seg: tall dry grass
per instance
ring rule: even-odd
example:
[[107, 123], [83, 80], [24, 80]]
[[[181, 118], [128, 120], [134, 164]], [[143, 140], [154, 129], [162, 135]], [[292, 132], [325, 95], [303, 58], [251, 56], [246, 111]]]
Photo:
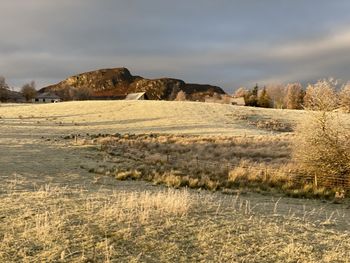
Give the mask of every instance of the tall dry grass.
[[295, 137], [290, 135], [241, 137], [168, 135], [150, 134], [135, 135], [131, 134], [117, 135], [93, 136], [95, 145], [101, 145], [103, 156], [102, 162], [99, 162], [97, 167], [91, 167], [90, 171], [113, 176], [121, 180], [136, 180], [141, 179], [177, 188], [181, 187], [200, 188], [211, 190], [224, 190], [228, 188], [248, 188], [252, 190], [261, 192], [272, 191], [282, 192], [295, 197], [309, 197], [334, 198], [336, 193], [339, 189], [335, 187], [318, 187], [313, 180], [300, 180], [300, 170], [297, 162], [293, 161], [291, 151]]
[[[8, 194], [0, 194], [0, 262], [221, 262], [346, 262], [350, 257], [350, 232], [337, 229], [337, 215], [322, 216], [328, 213], [321, 207], [318, 212], [312, 207], [305, 210], [301, 217], [295, 216], [294, 211], [282, 204], [283, 200], [279, 199], [272, 204], [259, 202], [255, 204], [243, 199], [239, 195], [221, 199], [214, 195], [183, 190], [162, 190], [158, 188], [151, 192], [113, 192], [105, 190], [90, 192], [86, 189], [77, 189], [47, 186], [37, 191], [16, 191], [10, 188]], [[318, 213], [318, 221], [313, 220], [313, 216]]]
[[12, 193], [1, 196], [0, 221], [0, 262], [7, 262], [89, 262], [110, 262], [113, 258], [125, 256], [128, 252], [117, 246], [125, 245], [125, 249], [131, 249], [134, 243], [133, 238], [148, 229], [148, 225], [164, 225], [168, 219], [186, 217], [194, 202], [186, 190], [178, 191], [168, 190], [153, 192], [120, 192], [108, 193], [100, 192], [90, 193], [86, 190], [47, 187], [34, 192]]

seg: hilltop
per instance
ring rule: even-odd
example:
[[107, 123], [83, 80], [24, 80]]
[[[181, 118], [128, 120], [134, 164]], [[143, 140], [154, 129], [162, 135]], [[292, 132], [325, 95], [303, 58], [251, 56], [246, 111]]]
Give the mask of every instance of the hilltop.
[[133, 76], [127, 68], [121, 68], [101, 69], [83, 73], [72, 76], [56, 84], [45, 87], [38, 91], [39, 93], [46, 92], [53, 92], [63, 97], [69, 97], [73, 92], [82, 94], [89, 98], [120, 98], [130, 93], [139, 92], [146, 92], [149, 98], [155, 100], [174, 100], [178, 92], [182, 91], [186, 93], [189, 100], [196, 100], [203, 101], [205, 96], [212, 96], [215, 94], [226, 94], [220, 87], [204, 84], [197, 84], [185, 83], [183, 80], [171, 78], [148, 79], [140, 76]]

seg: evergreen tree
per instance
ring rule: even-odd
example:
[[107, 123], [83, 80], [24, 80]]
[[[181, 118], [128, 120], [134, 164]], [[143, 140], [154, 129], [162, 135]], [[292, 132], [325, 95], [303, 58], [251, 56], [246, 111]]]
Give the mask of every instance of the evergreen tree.
[[268, 94], [267, 95], [266, 87], [264, 87], [258, 99], [258, 102], [257, 103], [259, 107], [269, 108], [271, 105], [271, 100]]
[[258, 88], [259, 90], [258, 85], [257, 83], [256, 85], [252, 90], [252, 95], [256, 96], [257, 98], [258, 96]]
[[258, 106], [258, 84], [256, 84], [256, 86], [251, 90], [250, 90], [246, 93], [244, 97], [246, 107], [247, 106], [254, 106], [254, 107]]

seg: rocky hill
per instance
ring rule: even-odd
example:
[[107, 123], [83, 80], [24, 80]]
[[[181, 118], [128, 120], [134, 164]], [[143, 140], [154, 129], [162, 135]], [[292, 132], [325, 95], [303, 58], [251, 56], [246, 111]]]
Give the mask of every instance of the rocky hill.
[[139, 92], [146, 92], [150, 99], [161, 100], [172, 100], [176, 98], [178, 92], [183, 91], [187, 94], [188, 99], [203, 101], [205, 96], [213, 96], [215, 93], [220, 94], [226, 94], [220, 87], [208, 85], [196, 84], [190, 84], [178, 79], [167, 78], [153, 79], [148, 79], [138, 76], [133, 76], [127, 68], [113, 68], [111, 69], [102, 69], [72, 76], [54, 85], [47, 86], [38, 91], [39, 93], [48, 92], [53, 92], [67, 100], [74, 98], [88, 99], [89, 98], [121, 98], [130, 93]]

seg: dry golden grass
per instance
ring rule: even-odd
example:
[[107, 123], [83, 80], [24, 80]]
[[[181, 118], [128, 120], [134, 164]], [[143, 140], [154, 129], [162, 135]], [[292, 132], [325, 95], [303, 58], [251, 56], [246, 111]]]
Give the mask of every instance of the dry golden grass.
[[[326, 201], [282, 198], [252, 193], [243, 189], [224, 189], [225, 195], [215, 192], [184, 189], [171, 190], [141, 182], [127, 181], [131, 179], [145, 179], [176, 187], [187, 186], [193, 188], [220, 189], [223, 175], [226, 183], [245, 186], [247, 180], [261, 185], [261, 179], [268, 187], [284, 180], [282, 166], [290, 157], [289, 141], [293, 134], [270, 133], [280, 127], [279, 122], [296, 123], [306, 112], [297, 111], [258, 109], [225, 105], [184, 102], [160, 102], [91, 101], [62, 103], [46, 105], [0, 105], [0, 181], [0, 262], [350, 262], [349, 210], [346, 203], [336, 205]], [[94, 134], [136, 133], [110, 138], [93, 138], [86, 133]], [[217, 163], [233, 162], [238, 165], [229, 172], [225, 167], [218, 169]], [[296, 196], [301, 192], [324, 191], [307, 185], [302, 189], [297, 189]], [[150, 135], [150, 132], [178, 134], [195, 134], [200, 136]], [[196, 155], [213, 165], [197, 167]], [[105, 145], [114, 145], [114, 149], [107, 154], [100, 147], [103, 140]], [[177, 154], [176, 163], [168, 164], [167, 155]], [[268, 173], [255, 172], [254, 167], [267, 169]], [[70, 134], [80, 134], [75, 141]], [[249, 167], [249, 173], [244, 170], [245, 165]], [[89, 169], [100, 174], [88, 173]], [[126, 181], [118, 182], [113, 177]]]
[[[134, 243], [142, 242], [142, 236], [148, 231], [149, 225], [162, 225], [168, 220], [179, 219], [186, 216], [194, 201], [187, 191], [166, 190], [154, 192], [117, 192], [111, 193], [99, 192], [89, 193], [86, 189], [74, 190], [67, 188], [47, 188], [32, 192], [11, 193], [0, 197], [2, 205], [0, 209], [1, 220], [0, 233], [1, 240], [0, 249], [0, 262], [33, 262], [43, 261], [50, 262], [55, 261], [70, 262], [74, 261], [78, 262], [91, 260], [109, 262], [112, 258], [127, 257], [129, 252], [124, 250], [130, 250]], [[137, 240], [139, 234], [141, 239]], [[119, 245], [123, 245], [122, 249]]]
[[[158, 183], [172, 184], [177, 187], [187, 185], [191, 187], [202, 187], [213, 190], [232, 185], [244, 186], [248, 181], [253, 182], [253, 188], [263, 180], [262, 190], [276, 185], [285, 190], [290, 188], [289, 178], [283, 178], [283, 173], [289, 170], [282, 167], [290, 161], [290, 142], [293, 138], [293, 132], [275, 132], [279, 131], [289, 131], [309, 113], [304, 111], [263, 109], [206, 103], [153, 101], [85, 101], [40, 105], [24, 104], [26, 105], [3, 104], [0, 110], [2, 132], [8, 144], [18, 143], [19, 136], [25, 146], [29, 143], [40, 142], [39, 138], [60, 143], [61, 137], [72, 138], [77, 135], [75, 144], [88, 144], [104, 143], [100, 140], [92, 139], [86, 134], [124, 133], [149, 134], [141, 136], [126, 135], [114, 142], [107, 138], [107, 144], [118, 143], [113, 153], [112, 165], [101, 162], [98, 167], [84, 165], [90, 169], [100, 174], [108, 173], [122, 180], [154, 177]], [[249, 168], [250, 175], [228, 180], [229, 167], [225, 167], [225, 163], [235, 165], [242, 169]], [[174, 175], [168, 180], [164, 174], [170, 170], [181, 173], [185, 176]], [[340, 118], [346, 127], [349, 123], [349, 115], [341, 115]], [[294, 189], [288, 193], [295, 196], [303, 196], [303, 191]], [[184, 134], [180, 135], [149, 136], [151, 132], [174, 134]], [[176, 159], [174, 165], [168, 165], [167, 154]], [[333, 192], [325, 192], [325, 196], [333, 196]], [[319, 196], [320, 190], [315, 188], [316, 196]], [[186, 137], [190, 133], [198, 136]], [[197, 155], [202, 163], [198, 164]], [[71, 145], [70, 139], [66, 145]], [[269, 174], [260, 171], [267, 170]], [[8, 159], [6, 154], [3, 159]]]
[[175, 101], [80, 101], [49, 104], [3, 104], [0, 108], [0, 122], [3, 128], [24, 130], [29, 133], [63, 134], [78, 133], [113, 133], [117, 132], [128, 133], [143, 133], [147, 132], [216, 135], [257, 135], [270, 133], [270, 126], [259, 128], [254, 124], [260, 120], [273, 120], [293, 123], [302, 118], [304, 112], [298, 111], [282, 110], [260, 109], [212, 103], [185, 102]]
[[[295, 163], [291, 163], [291, 152], [290, 141], [294, 138], [289, 135], [232, 137], [218, 136], [203, 136], [144, 134], [139, 135], [127, 134], [122, 135], [118, 134], [110, 136], [93, 136], [95, 145], [101, 145], [102, 153], [98, 166], [87, 168], [92, 172], [114, 176], [118, 180], [142, 179], [159, 184], [163, 184], [177, 188], [186, 186], [192, 188], [202, 188], [210, 190], [224, 190], [228, 188], [249, 188], [259, 192], [274, 191], [284, 192], [288, 195], [296, 197], [303, 197], [334, 198], [337, 188], [330, 189], [314, 186], [312, 182], [300, 183], [299, 175], [295, 169]], [[85, 140], [86, 143], [91, 143], [91, 140]]]
[[[315, 209], [303, 211], [303, 217], [296, 217], [291, 209], [287, 214], [279, 214], [280, 199], [267, 209], [262, 203], [253, 204], [236, 196], [226, 200], [202, 193], [198, 193], [187, 190], [162, 190], [139, 192], [119, 192], [103, 191], [91, 192], [85, 189], [76, 189], [47, 186], [34, 192], [28, 191], [17, 192], [10, 189], [8, 193], [0, 196], [1, 205], [0, 210], [0, 262], [7, 262], [199, 262], [350, 262], [350, 232], [336, 229], [337, 221], [330, 215], [322, 221], [313, 221], [307, 214], [315, 213]], [[264, 212], [259, 212], [259, 206]]]

